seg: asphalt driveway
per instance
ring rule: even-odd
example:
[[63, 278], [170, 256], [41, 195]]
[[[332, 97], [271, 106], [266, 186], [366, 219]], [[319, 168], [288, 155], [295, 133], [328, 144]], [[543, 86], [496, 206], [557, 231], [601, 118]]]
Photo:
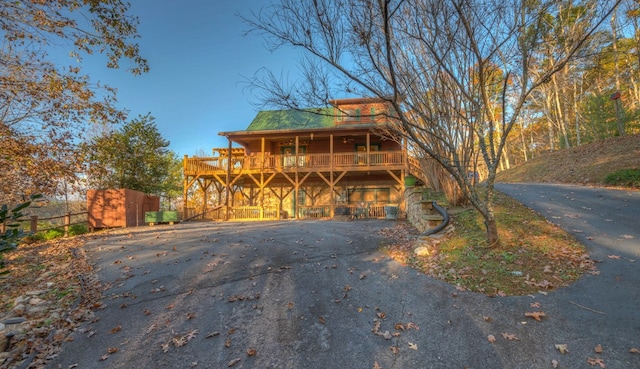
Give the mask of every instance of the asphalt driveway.
[[[130, 229], [95, 239], [86, 246], [105, 286], [105, 308], [97, 311], [95, 320], [78, 329], [72, 342], [65, 343], [59, 356], [51, 362], [50, 368], [478, 368], [552, 368], [554, 360], [560, 368], [591, 368], [587, 361], [605, 363], [607, 368], [640, 368], [640, 355], [628, 351], [640, 347], [640, 323], [637, 308], [640, 296], [638, 253], [615, 252], [620, 258], [599, 257], [599, 275], [586, 275], [577, 283], [562, 290], [528, 296], [491, 298], [481, 294], [457, 291], [455, 287], [415, 272], [385, 257], [378, 249], [387, 241], [378, 231], [396, 225], [395, 221], [365, 220], [348, 222], [300, 221], [245, 223], [191, 223]], [[525, 311], [542, 310], [548, 315], [539, 322], [524, 316]], [[554, 347], [566, 343], [569, 352], [564, 354]], [[603, 346], [602, 354], [593, 351], [597, 344]], [[493, 344], [488, 341], [489, 334], [497, 338]]]

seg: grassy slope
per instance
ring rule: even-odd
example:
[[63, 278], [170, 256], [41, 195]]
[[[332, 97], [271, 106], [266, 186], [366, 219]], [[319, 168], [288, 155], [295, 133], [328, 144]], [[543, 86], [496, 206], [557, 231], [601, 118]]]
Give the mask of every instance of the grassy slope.
[[623, 169], [640, 169], [640, 134], [621, 137], [614, 137], [573, 148], [545, 153], [523, 164], [497, 174], [497, 182], [532, 182], [569, 183], [589, 185], [603, 185], [605, 177], [612, 172]]

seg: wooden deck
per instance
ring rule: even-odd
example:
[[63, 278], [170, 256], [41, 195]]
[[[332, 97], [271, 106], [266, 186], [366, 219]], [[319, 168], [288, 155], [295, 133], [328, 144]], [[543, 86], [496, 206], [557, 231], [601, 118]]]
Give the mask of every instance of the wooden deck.
[[[400, 151], [393, 151], [321, 153], [306, 153], [295, 155], [232, 155], [230, 162], [228, 156], [206, 157], [185, 157], [183, 163], [185, 179], [184, 195], [187, 199], [187, 189], [197, 183], [204, 194], [205, 189], [213, 187], [221, 199], [227, 191], [226, 205], [213, 212], [203, 208], [202, 218], [207, 219], [245, 220], [286, 219], [324, 219], [331, 218], [339, 213], [354, 218], [385, 218], [384, 208], [385, 200], [369, 202], [366, 207], [356, 203], [337, 198], [346, 196], [346, 187], [384, 186], [402, 194], [406, 177], [411, 174], [422, 180], [419, 161]], [[282, 208], [284, 199], [291, 195], [295, 199], [301, 189], [314, 198], [313, 205], [305, 204], [295, 205], [287, 212], [282, 209], [262, 209], [255, 206], [263, 202], [266, 193], [276, 198]], [[236, 204], [228, 199], [239, 191], [249, 204]], [[317, 203], [315, 196], [323, 192], [329, 196]]]
[[389, 152], [354, 153], [314, 154], [284, 155], [276, 155], [233, 157], [230, 168], [228, 166], [228, 157], [197, 157], [185, 158], [184, 169], [184, 174], [190, 176], [223, 175], [229, 169], [232, 174], [254, 173], [301, 172], [341, 170], [356, 171], [387, 170], [399, 170], [405, 168], [405, 161], [402, 151], [387, 151]]

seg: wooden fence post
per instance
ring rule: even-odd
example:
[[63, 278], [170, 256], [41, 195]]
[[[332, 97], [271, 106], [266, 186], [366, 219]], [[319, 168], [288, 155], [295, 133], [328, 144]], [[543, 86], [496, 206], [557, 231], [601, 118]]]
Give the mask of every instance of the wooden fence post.
[[37, 233], [38, 216], [36, 215], [32, 215], [30, 218], [30, 232], [34, 233], [33, 234]]
[[69, 232], [71, 220], [71, 212], [67, 212], [64, 218], [64, 237], [68, 237], [69, 236]]

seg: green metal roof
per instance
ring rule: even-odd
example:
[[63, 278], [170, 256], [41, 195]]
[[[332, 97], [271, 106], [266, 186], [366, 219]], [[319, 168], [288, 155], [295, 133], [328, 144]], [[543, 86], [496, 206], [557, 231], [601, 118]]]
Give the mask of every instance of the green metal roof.
[[315, 108], [313, 109], [305, 109], [304, 111], [296, 110], [282, 110], [260, 111], [246, 130], [247, 131], [287, 130], [304, 129], [325, 128], [334, 126], [333, 108]]

